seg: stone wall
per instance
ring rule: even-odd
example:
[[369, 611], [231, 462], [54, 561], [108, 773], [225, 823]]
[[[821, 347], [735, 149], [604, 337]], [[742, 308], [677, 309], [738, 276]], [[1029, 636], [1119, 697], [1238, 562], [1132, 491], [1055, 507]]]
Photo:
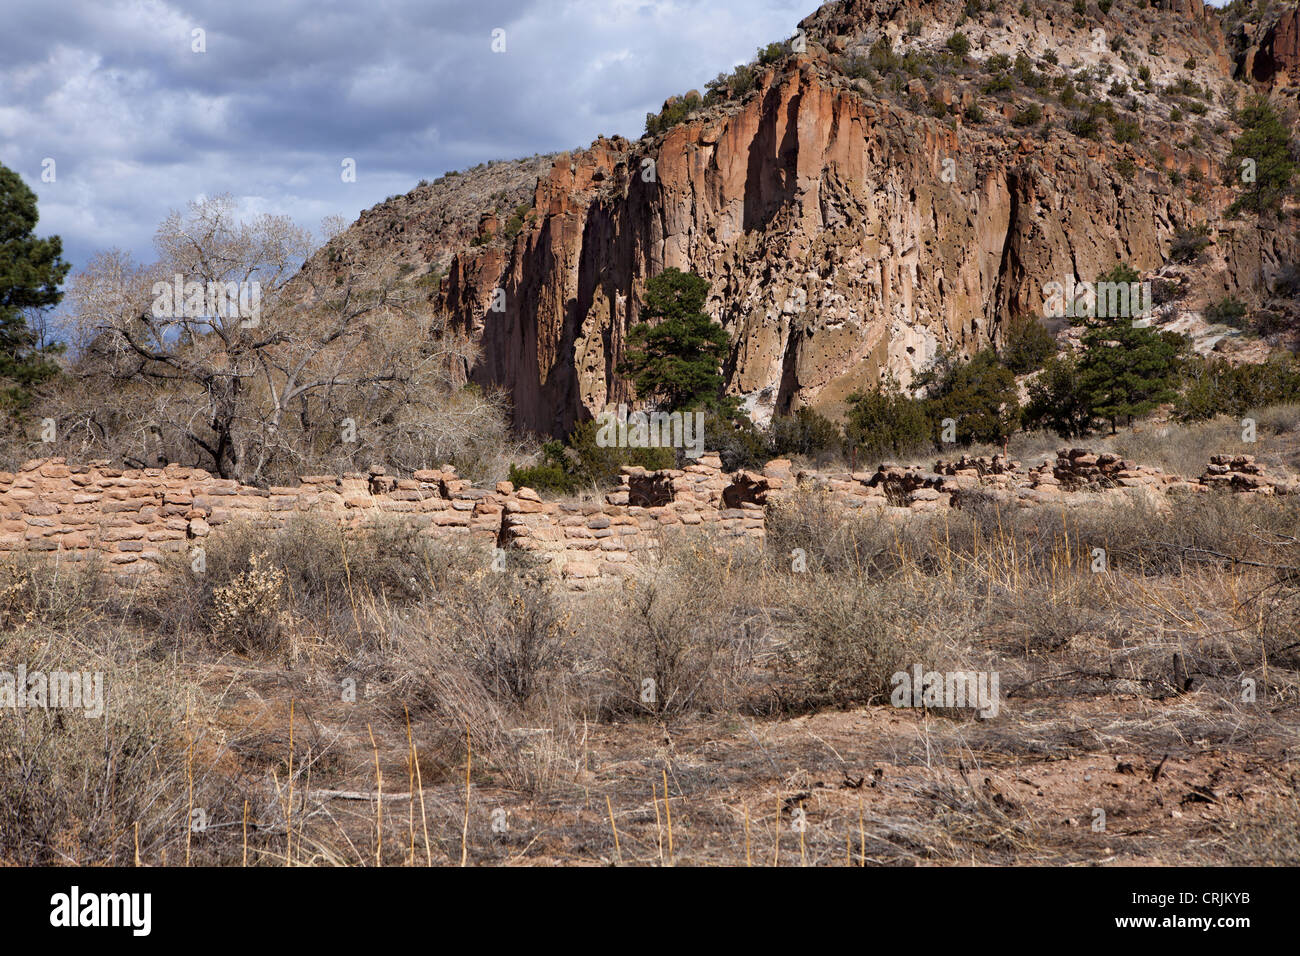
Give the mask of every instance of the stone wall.
[[1198, 479], [1201, 484], [1209, 487], [1226, 488], [1235, 492], [1252, 493], [1268, 495], [1294, 493], [1300, 493], [1300, 488], [1295, 481], [1288, 481], [1269, 475], [1264, 467], [1256, 462], [1254, 456], [1240, 455], [1216, 455], [1211, 457], [1205, 473]]
[[56, 553], [71, 560], [102, 559], [105, 569], [124, 578], [156, 572], [166, 561], [184, 555], [224, 526], [242, 521], [267, 530], [282, 527], [295, 515], [332, 516], [348, 527], [386, 517], [415, 525], [425, 534], [532, 553], [551, 564], [569, 586], [582, 589], [620, 578], [672, 530], [706, 532], [720, 546], [759, 547], [763, 541], [767, 507], [798, 488], [824, 492], [849, 509], [888, 518], [961, 506], [974, 495], [1013, 506], [1095, 504], [1097, 494], [1124, 494], [1131, 490], [1205, 492], [1213, 488], [1270, 495], [1300, 493], [1298, 481], [1271, 476], [1249, 456], [1214, 456], [1201, 479], [1192, 481], [1107, 455], [1072, 448], [1032, 469], [1000, 456], [939, 461], [933, 469], [884, 463], [875, 472], [827, 473], [794, 470], [789, 460], [772, 460], [760, 471], [723, 472], [717, 455], [706, 455], [684, 468], [651, 472], [635, 467], [624, 468], [619, 487], [599, 498], [546, 501], [533, 490], [502, 482], [492, 489], [474, 487], [448, 466], [398, 478], [381, 472], [303, 477], [297, 486], [256, 488], [183, 467], [124, 470], [99, 461], [77, 467], [57, 458], [26, 462], [17, 473], [0, 473], [0, 561], [17, 553]]
[[[124, 576], [156, 572], [168, 560], [188, 552], [224, 526], [241, 521], [266, 530], [282, 527], [295, 515], [333, 516], [348, 526], [390, 517], [417, 526], [428, 535], [532, 552], [552, 563], [575, 588], [620, 575], [634, 554], [658, 543], [663, 528], [700, 526], [725, 542], [750, 542], [763, 537], [764, 508], [751, 502], [728, 508], [721, 499], [730, 482], [716, 456], [704, 456], [694, 465], [664, 473], [627, 469], [621, 487], [597, 500], [544, 501], [535, 491], [502, 482], [493, 489], [475, 488], [448, 466], [400, 478], [375, 470], [368, 474], [302, 477], [299, 486], [256, 488], [184, 467], [123, 470], [98, 461], [75, 467], [58, 458], [26, 462], [17, 473], [0, 473], [0, 560], [16, 553], [59, 553], [71, 560], [102, 559], [108, 571]], [[649, 492], [659, 504], [645, 505]]]

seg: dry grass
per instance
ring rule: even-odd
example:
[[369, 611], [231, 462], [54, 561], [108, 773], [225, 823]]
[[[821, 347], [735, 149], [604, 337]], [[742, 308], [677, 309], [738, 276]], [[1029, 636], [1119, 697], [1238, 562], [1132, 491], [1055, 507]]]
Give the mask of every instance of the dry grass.
[[[1084, 447], [1098, 453], [1113, 453], [1146, 465], [1191, 478], [1203, 473], [1210, 456], [1218, 454], [1247, 454], [1255, 456], [1270, 468], [1300, 470], [1300, 405], [1291, 404], [1250, 411], [1246, 415], [1256, 421], [1256, 441], [1243, 441], [1242, 419], [1220, 416], [1212, 420], [1188, 423], [1173, 421], [1145, 420], [1121, 429], [1114, 436], [1103, 432], [1080, 438], [1067, 439], [1047, 430], [1021, 431], [1011, 436], [1007, 446], [1008, 454], [1028, 466], [1053, 459], [1060, 448]], [[952, 459], [962, 454], [990, 456], [1003, 451], [1002, 446], [978, 444], [937, 453], [922, 454], [902, 459], [905, 464], [931, 466], [936, 458]], [[859, 462], [860, 469], [874, 468], [876, 463]]]
[[[386, 525], [345, 538], [332, 526], [303, 522], [272, 536], [250, 529], [211, 541], [205, 576], [181, 567], [156, 595], [111, 595], [34, 564], [11, 576], [3, 660], [105, 671], [111, 702], [105, 722], [48, 710], [0, 716], [0, 860], [23, 863], [130, 863], [138, 823], [141, 862], [287, 865], [607, 863], [852, 864], [1295, 861], [1297, 711], [1300, 695], [1300, 510], [1286, 500], [1200, 495], [1156, 509], [1138, 500], [1090, 509], [1002, 511], [992, 504], [895, 523], [856, 518], [811, 492], [772, 512], [766, 553], [744, 555], [689, 540], [670, 541], [621, 589], [572, 596], [527, 564], [493, 574], [489, 551], [457, 550]], [[888, 705], [893, 673], [912, 667], [998, 673], [1002, 711], [988, 720], [967, 709], [898, 709]], [[232, 633], [222, 589], [247, 587], [255, 566], [277, 568], [276, 629], [253, 641]], [[201, 832], [186, 826], [197, 807], [209, 823]], [[1092, 571], [1094, 548], [1106, 549], [1106, 571]], [[1092, 829], [1098, 808], [1110, 823]]]

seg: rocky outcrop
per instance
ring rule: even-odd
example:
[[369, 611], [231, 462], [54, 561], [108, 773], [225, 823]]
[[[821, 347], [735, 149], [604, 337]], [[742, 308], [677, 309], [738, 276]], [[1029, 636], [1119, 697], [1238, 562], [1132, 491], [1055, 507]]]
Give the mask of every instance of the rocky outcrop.
[[553, 154], [510, 161], [492, 161], [461, 173], [450, 173], [432, 182], [423, 181], [406, 195], [393, 196], [366, 211], [347, 229], [332, 238], [304, 268], [325, 286], [352, 273], [369, 276], [379, 282], [407, 281], [423, 292], [434, 291], [453, 257], [471, 247], [486, 231], [499, 227], [515, 208], [531, 200], [538, 179], [553, 164]]
[[1114, 175], [1108, 149], [1070, 141], [1022, 142], [1009, 157], [1001, 142], [914, 116], [827, 81], [811, 61], [794, 59], [787, 70], [766, 75], [759, 90], [734, 114], [682, 124], [649, 149], [611, 140], [580, 156], [561, 159], [537, 188], [537, 220], [509, 247], [454, 258], [440, 305], [481, 342], [483, 354], [471, 377], [510, 390], [518, 426], [558, 434], [605, 406], [635, 398], [616, 371], [647, 277], [671, 266], [696, 271], [711, 281], [710, 309], [732, 334], [728, 390], [743, 397], [758, 421], [801, 405], [828, 406], [891, 371], [905, 383], [941, 349], [967, 354], [994, 340], [1001, 315], [1043, 306], [1042, 283], [1071, 274], [1098, 275], [1122, 256], [1144, 269], [1160, 264], [1169, 224], [1193, 214], [1154, 174], [1135, 186]]
[[1300, 8], [1282, 11], [1272, 22], [1261, 24], [1251, 44], [1242, 57], [1240, 71], [1243, 77], [1271, 89], [1289, 84], [1300, 84]]

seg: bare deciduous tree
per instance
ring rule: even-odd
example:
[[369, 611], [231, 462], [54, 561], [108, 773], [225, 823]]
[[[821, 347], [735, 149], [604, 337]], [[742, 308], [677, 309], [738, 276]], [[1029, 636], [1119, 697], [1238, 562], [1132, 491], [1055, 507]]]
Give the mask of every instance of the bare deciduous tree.
[[363, 269], [339, 257], [340, 269], [330, 276], [299, 268], [311, 250], [310, 236], [285, 217], [264, 215], [247, 222], [239, 221], [233, 200], [225, 196], [193, 202], [186, 213], [171, 213], [154, 236], [159, 261], [143, 267], [118, 250], [101, 253], [73, 278], [68, 296], [73, 361], [56, 397], [61, 443], [71, 457], [97, 452], [135, 464], [186, 463], [254, 484], [286, 480], [306, 469], [337, 469], [382, 464], [406, 471], [498, 447], [506, 438], [501, 398], [458, 385], [453, 376], [473, 358], [469, 343], [443, 326], [395, 277]]

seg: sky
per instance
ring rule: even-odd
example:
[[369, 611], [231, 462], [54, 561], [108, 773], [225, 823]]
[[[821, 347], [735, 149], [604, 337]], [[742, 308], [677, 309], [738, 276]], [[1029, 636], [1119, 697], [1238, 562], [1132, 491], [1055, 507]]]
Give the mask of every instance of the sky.
[[[232, 193], [244, 214], [281, 213], [318, 233], [325, 216], [342, 215], [351, 223], [362, 210], [446, 172], [486, 162], [585, 146], [599, 135], [640, 136], [647, 110], [753, 57], [758, 45], [792, 36], [799, 20], [817, 8], [817, 0], [369, 0], [221, 0], [183, 3], [146, 0], [5, 0], [5, 29], [0, 34], [0, 163], [16, 170], [39, 197], [38, 235], [59, 234], [74, 270], [97, 251], [117, 247], [150, 262], [153, 232], [168, 212], [199, 196]], [[343, 181], [344, 160], [355, 161], [355, 182]]]

